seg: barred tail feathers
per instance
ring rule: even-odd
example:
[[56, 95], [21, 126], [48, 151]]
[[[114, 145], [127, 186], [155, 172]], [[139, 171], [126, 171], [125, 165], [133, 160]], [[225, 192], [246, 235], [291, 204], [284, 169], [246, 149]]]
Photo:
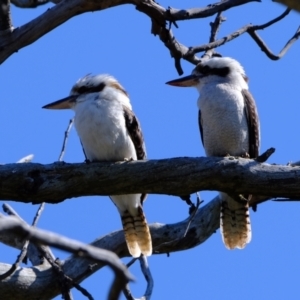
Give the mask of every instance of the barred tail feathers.
[[134, 217], [134, 224], [137, 236], [137, 241], [141, 251], [145, 256], [150, 256], [152, 253], [152, 241], [149, 228], [146, 220], [145, 215], [141, 206], [140, 205], [137, 209], [138, 214]]
[[128, 211], [125, 211], [121, 216], [121, 220], [122, 222], [125, 239], [129, 252], [133, 257], [138, 257], [141, 255], [141, 251], [139, 246], [137, 242], [137, 236], [134, 225], [134, 218], [130, 215]]
[[134, 216], [127, 210], [121, 214], [121, 218], [126, 242], [130, 253], [134, 257], [138, 257], [142, 254], [149, 257], [152, 253], [152, 244], [150, 232], [145, 217], [142, 207], [138, 207]]
[[251, 240], [252, 233], [251, 232], [251, 227], [249, 213], [249, 205], [247, 201], [242, 202], [234, 200], [234, 199], [223, 193], [221, 193], [221, 198], [222, 200], [221, 207], [220, 226], [223, 241], [227, 249], [235, 249], [233, 248], [243, 249]]
[[125, 195], [118, 195], [110, 196], [111, 199], [117, 207], [120, 214], [123, 226], [125, 238], [130, 254], [134, 257], [139, 257], [141, 253], [146, 256], [150, 256], [152, 252], [152, 244], [151, 237], [148, 225], [144, 214], [143, 209], [141, 204], [145, 197], [145, 195], [141, 194], [129, 194]]

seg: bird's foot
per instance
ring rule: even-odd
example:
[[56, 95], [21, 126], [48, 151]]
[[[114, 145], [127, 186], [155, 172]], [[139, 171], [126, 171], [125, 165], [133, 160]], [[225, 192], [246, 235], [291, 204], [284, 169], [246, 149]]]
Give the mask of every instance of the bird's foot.
[[250, 158], [250, 155], [246, 152], [240, 156], [243, 158]]
[[135, 160], [131, 157], [129, 158], [124, 158], [124, 160], [122, 161], [118, 161], [114, 163], [118, 164], [121, 164], [133, 161]]
[[135, 160], [131, 157], [129, 158], [124, 158], [125, 163], [126, 162], [129, 162]]

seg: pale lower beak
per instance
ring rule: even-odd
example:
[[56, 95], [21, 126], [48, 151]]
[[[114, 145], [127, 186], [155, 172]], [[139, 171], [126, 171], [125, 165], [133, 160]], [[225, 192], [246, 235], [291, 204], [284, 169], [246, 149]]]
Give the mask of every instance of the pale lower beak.
[[69, 96], [60, 100], [53, 102], [42, 107], [42, 108], [49, 109], [71, 109], [74, 105], [78, 96], [76, 95], [72, 95], [70, 96]]
[[198, 76], [191, 74], [193, 75], [186, 76], [181, 78], [166, 82], [166, 84], [179, 87], [191, 87], [197, 85], [199, 81], [199, 77], [196, 77]]

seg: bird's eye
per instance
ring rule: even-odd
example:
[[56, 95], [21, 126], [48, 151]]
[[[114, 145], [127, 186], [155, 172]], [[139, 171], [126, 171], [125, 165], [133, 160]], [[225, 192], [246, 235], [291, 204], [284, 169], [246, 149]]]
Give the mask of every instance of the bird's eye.
[[208, 66], [204, 66], [200, 64], [196, 67], [197, 72], [202, 74], [204, 75], [208, 75], [210, 72], [210, 68]]
[[78, 94], [90, 93], [101, 92], [105, 87], [105, 83], [100, 83], [99, 85], [95, 86], [89, 86], [87, 85], [79, 87], [76, 91]]
[[89, 88], [86, 86], [81, 86], [81, 87], [77, 89], [77, 92], [80, 94], [82, 94], [88, 91]]
[[203, 66], [201, 70], [201, 73], [204, 74], [209, 74], [210, 70], [211, 69], [207, 66]]

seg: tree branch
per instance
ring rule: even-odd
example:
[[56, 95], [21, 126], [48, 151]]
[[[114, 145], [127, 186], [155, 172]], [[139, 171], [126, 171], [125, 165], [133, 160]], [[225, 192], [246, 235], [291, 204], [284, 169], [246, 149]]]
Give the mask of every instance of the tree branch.
[[[86, 259], [89, 263], [94, 262], [101, 264], [102, 266], [107, 265], [114, 271], [115, 277], [108, 299], [111, 300], [117, 300], [121, 291], [129, 280], [133, 280], [133, 278], [119, 259], [115, 254], [109, 251], [91, 246], [69, 239], [53, 233], [31, 227], [14, 217], [0, 217], [0, 232], [3, 232], [7, 234], [16, 234], [24, 239], [28, 239], [33, 242], [45, 244], [56, 247], [60, 249], [72, 252], [78, 257]], [[0, 299], [18, 299], [16, 278], [20, 279], [21, 275], [19, 271], [14, 273], [14, 274], [6, 278], [0, 282]], [[7, 283], [12, 282], [13, 280], [15, 289], [13, 292], [13, 298], [7, 298], [7, 292], [12, 293], [12, 291], [7, 290]], [[46, 299], [50, 298], [44, 289], [42, 297], [36, 296], [30, 298]], [[23, 294], [22, 299], [26, 299], [26, 293], [23, 285]], [[53, 294], [52, 289], [47, 289], [48, 294]], [[2, 264], [0, 269], [3, 269], [4, 264]], [[37, 280], [37, 275], [35, 275], [35, 280]], [[17, 268], [20, 271], [22, 268]], [[57, 276], [53, 276], [54, 279]]]
[[[184, 250], [192, 248], [204, 242], [219, 228], [220, 208], [220, 202], [218, 197], [217, 197], [198, 210], [192, 222], [188, 233], [184, 236], [185, 231], [189, 222], [189, 218], [178, 223], [172, 224], [161, 224], [157, 223], [149, 225], [154, 249], [153, 254], [161, 254]], [[19, 300], [38, 298], [39, 300], [48, 299], [60, 294], [60, 289], [57, 283], [57, 276], [52, 272], [51, 267], [39, 266], [33, 268], [18, 268], [14, 274], [0, 283], [0, 299], [10, 299]], [[85, 257], [81, 256], [73, 256], [61, 262], [61, 266], [65, 274], [75, 282], [79, 283], [106, 265], [103, 263], [93, 263]], [[120, 258], [130, 256], [128, 250], [124, 237], [124, 232], [121, 230], [109, 234], [98, 239], [90, 245], [111, 251], [117, 254]], [[0, 274], [8, 270], [10, 265], [4, 264], [0, 264]], [[29, 289], [24, 289], [24, 285], [32, 287]], [[44, 235], [44, 239], [47, 239], [47, 235]], [[39, 232], [45, 233], [44, 230]], [[47, 242], [43, 239], [43, 243]], [[48, 244], [53, 245], [53, 243]]]
[[[174, 224], [163, 224], [155, 223], [149, 225], [153, 244], [153, 254], [168, 254], [173, 252], [186, 250], [197, 246], [206, 241], [219, 228], [220, 212], [220, 201], [218, 196], [200, 208], [192, 219], [188, 232], [185, 235], [186, 229], [191, 219], [189, 218]], [[17, 272], [0, 283], [0, 298], [3, 299], [19, 299], [33, 299], [33, 296], [42, 300], [50, 298], [60, 294], [60, 287], [56, 284], [57, 278], [49, 266], [38, 266], [34, 268], [18, 268]], [[85, 257], [72, 256], [60, 263], [64, 273], [74, 281], [79, 283], [106, 265], [102, 263], [93, 263]], [[113, 232], [94, 241], [91, 245], [114, 252], [121, 258], [129, 256], [128, 249], [124, 238], [124, 234], [122, 230]], [[10, 265], [4, 264], [0, 264], [0, 274], [8, 270]], [[256, 199], [253, 196], [250, 202], [255, 203]], [[24, 285], [29, 286], [32, 288], [24, 290]], [[16, 234], [12, 233], [13, 237]], [[6, 298], [2, 295], [7, 295]]]
[[[47, 264], [47, 260], [43, 260], [43, 253], [47, 251], [48, 255], [54, 259], [54, 256], [51, 251], [49, 247], [41, 245], [37, 246], [32, 243], [29, 243], [27, 254], [27, 256], [31, 262], [33, 266], [41, 265], [42, 263]], [[21, 250], [24, 244], [25, 240], [14, 235], [9, 235], [1, 233], [0, 234], [0, 241], [5, 244], [11, 247]], [[3, 211], [7, 213], [8, 215], [17, 217], [19, 220], [25, 224], [27, 224], [18, 214], [11, 206], [5, 203], [4, 205], [3, 203]]]
[[[47, 4], [47, 3], [51, 2], [55, 3], [55, 1], [43, 0], [11, 0], [11, 3], [18, 7], [23, 8], [35, 8], [41, 5]], [[59, 0], [57, 3], [60, 2]]]
[[[34, 42], [47, 33], [73, 17], [86, 12], [94, 11], [98, 11], [125, 4], [134, 4], [138, 10], [143, 12], [149, 16], [154, 24], [152, 28], [156, 27], [164, 36], [168, 36], [165, 26], [166, 21], [186, 20], [211, 16], [220, 11], [224, 11], [233, 7], [256, 1], [257, 0], [229, 0], [221, 1], [213, 5], [209, 5], [204, 8], [196, 8], [187, 10], [179, 9], [174, 9], [170, 10], [164, 8], [152, 0], [105, 0], [101, 1], [85, 0], [71, 0], [67, 1], [62, 1], [35, 19], [20, 27], [15, 29], [10, 35], [0, 39], [0, 64], [6, 60], [12, 54], [22, 48]], [[172, 52], [172, 56], [176, 57], [176, 52]], [[189, 61], [193, 57], [187, 57]], [[153, 34], [156, 34], [152, 29]]]
[[[134, 298], [130, 290], [129, 282], [126, 286], [123, 291], [124, 295], [127, 300], [149, 300], [151, 297], [153, 289], [154, 283], [153, 279], [148, 263], [147, 257], [143, 255], [142, 255], [138, 258], [139, 260], [141, 269], [144, 276], [147, 282], [147, 286], [146, 290], [144, 294], [141, 298]], [[129, 264], [127, 264], [127, 268], [133, 264], [137, 259], [135, 258], [131, 260]]]
[[190, 47], [188, 52], [183, 56], [183, 58], [195, 55], [197, 53], [210, 50], [225, 44], [238, 37], [246, 32], [251, 36], [261, 49], [269, 58], [273, 60], [277, 60], [281, 58], [288, 50], [291, 46], [300, 36], [300, 26], [291, 39], [286, 44], [278, 55], [273, 54], [272, 52], [258, 35], [256, 32], [257, 30], [261, 30], [266, 28], [281, 20], [290, 13], [290, 9], [286, 9], [281, 15], [264, 24], [260, 25], [251, 25], [253, 24], [246, 25], [238, 30], [216, 41], [210, 42], [209, 44], [199, 45], [201, 46]]
[[216, 190], [231, 193], [259, 195], [273, 197], [300, 198], [300, 167], [262, 164], [252, 160], [232, 157], [218, 158], [214, 157], [184, 158], [142, 161], [120, 162], [114, 163], [108, 162], [84, 164], [78, 164], [56, 163], [48, 165], [43, 165], [34, 163], [28, 164], [9, 164], [0, 166], [0, 180], [1, 184], [0, 199], [6, 199], [35, 204], [43, 202], [52, 203], [57, 203], [68, 198], [92, 195], [111, 195], [137, 193], [143, 192], [148, 193], [178, 195], [185, 195], [204, 190]]

